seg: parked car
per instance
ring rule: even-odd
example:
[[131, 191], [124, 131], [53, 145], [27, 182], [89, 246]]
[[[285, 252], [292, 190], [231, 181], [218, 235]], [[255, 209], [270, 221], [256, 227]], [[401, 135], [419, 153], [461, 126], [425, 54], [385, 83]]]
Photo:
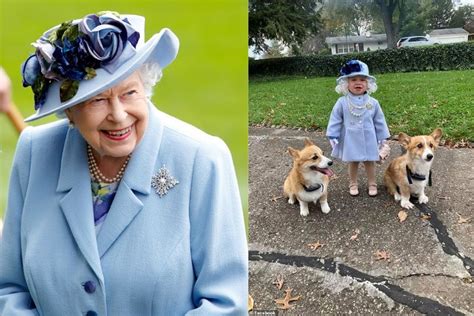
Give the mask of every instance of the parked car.
[[397, 48], [406, 47], [414, 47], [419, 46], [434, 45], [439, 44], [438, 42], [431, 40], [431, 39], [424, 36], [412, 36], [408, 37], [401, 37], [397, 43]]

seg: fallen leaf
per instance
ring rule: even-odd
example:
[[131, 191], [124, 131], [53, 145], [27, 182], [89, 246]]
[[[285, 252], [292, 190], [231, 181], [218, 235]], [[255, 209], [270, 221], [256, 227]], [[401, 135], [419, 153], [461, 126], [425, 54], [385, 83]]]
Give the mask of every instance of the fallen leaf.
[[463, 224], [468, 223], [470, 222], [470, 218], [467, 218], [463, 217], [458, 213], [459, 218], [458, 220], [458, 224]]
[[470, 284], [474, 283], [473, 277], [471, 276], [472, 277], [467, 277], [463, 278], [463, 282], [469, 284]]
[[387, 252], [383, 250], [377, 250], [374, 255], [375, 255], [377, 261], [380, 260], [385, 260], [390, 261], [390, 254]]
[[291, 295], [292, 289], [288, 288], [285, 292], [286, 294], [284, 298], [280, 299], [276, 299], [275, 301], [278, 306], [279, 310], [280, 309], [286, 310], [292, 307], [294, 305], [290, 305], [290, 302], [299, 300], [302, 297], [299, 295], [295, 297], [291, 297]]
[[325, 245], [326, 244], [321, 244], [319, 241], [315, 243], [310, 243], [306, 245], [308, 246], [312, 249], [310, 250], [316, 250], [321, 247]]
[[272, 284], [276, 286], [278, 290], [281, 290], [283, 286], [284, 282], [282, 275], [278, 275], [276, 281], [275, 280]]
[[248, 296], [248, 311], [252, 311], [254, 307], [254, 300], [250, 294]]
[[271, 199], [272, 202], [275, 202], [280, 199], [284, 198], [284, 196], [273, 196]]
[[354, 236], [353, 234], [350, 238], [350, 240], [357, 240], [358, 238], [359, 233], [360, 235], [360, 230], [358, 229], [357, 228], [354, 232]]
[[408, 215], [405, 211], [401, 210], [400, 212], [399, 210], [398, 216], [400, 223], [405, 221]]
[[428, 222], [431, 218], [431, 215], [426, 213], [423, 213], [420, 218], [423, 220], [428, 220]]

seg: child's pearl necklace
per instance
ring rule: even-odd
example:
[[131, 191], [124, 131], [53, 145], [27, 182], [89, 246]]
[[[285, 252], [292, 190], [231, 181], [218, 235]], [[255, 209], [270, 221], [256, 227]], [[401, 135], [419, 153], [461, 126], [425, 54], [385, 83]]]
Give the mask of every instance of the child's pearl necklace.
[[97, 181], [105, 183], [113, 183], [118, 182], [122, 179], [126, 166], [127, 166], [130, 159], [130, 155], [128, 155], [128, 156], [124, 163], [115, 177], [111, 178], [109, 178], [103, 175], [98, 166], [94, 156], [92, 152], [92, 147], [89, 145], [87, 145], [88, 159], [89, 171], [93, 178]]
[[[360, 117], [364, 114], [365, 110], [365, 109], [369, 109], [371, 107], [370, 104], [370, 100], [367, 100], [367, 101], [364, 105], [360, 106], [355, 105], [352, 101], [351, 101], [349, 96], [346, 96], [346, 99], [349, 105], [349, 112], [354, 116], [359, 118]], [[359, 110], [363, 110], [362, 111], [358, 113], [354, 111], [355, 109]]]

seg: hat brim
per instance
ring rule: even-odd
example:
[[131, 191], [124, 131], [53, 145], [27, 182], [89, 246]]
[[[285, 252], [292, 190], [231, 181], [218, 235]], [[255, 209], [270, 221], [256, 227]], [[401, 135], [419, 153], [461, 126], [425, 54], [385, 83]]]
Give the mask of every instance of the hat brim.
[[370, 75], [368, 75], [362, 72], [354, 72], [352, 73], [347, 75], [341, 76], [336, 79], [337, 83], [338, 83], [343, 79], [358, 76], [360, 76], [368, 78], [374, 81], [376, 81], [376, 78]]
[[179, 48], [179, 40], [171, 30], [165, 28], [153, 36], [142, 46], [137, 50], [135, 55], [125, 62], [112, 73], [100, 68], [96, 69], [96, 76], [91, 79], [81, 81], [76, 95], [71, 99], [63, 103], [60, 100], [60, 86], [61, 82], [53, 82], [48, 89], [47, 96], [44, 104], [38, 109], [36, 113], [25, 119], [25, 123], [42, 118], [51, 114], [59, 112], [85, 101], [94, 96], [114, 86], [131, 75], [142, 65], [149, 62], [158, 64], [161, 69], [165, 68], [168, 65], [176, 58]]

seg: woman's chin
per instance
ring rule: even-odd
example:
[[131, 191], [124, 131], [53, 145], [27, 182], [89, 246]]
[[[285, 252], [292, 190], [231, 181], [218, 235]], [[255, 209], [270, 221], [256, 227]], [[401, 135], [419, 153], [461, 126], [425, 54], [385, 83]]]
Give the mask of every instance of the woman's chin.
[[117, 146], [113, 148], [107, 148], [105, 152], [103, 153], [107, 156], [118, 158], [125, 157], [133, 153], [135, 146]]

